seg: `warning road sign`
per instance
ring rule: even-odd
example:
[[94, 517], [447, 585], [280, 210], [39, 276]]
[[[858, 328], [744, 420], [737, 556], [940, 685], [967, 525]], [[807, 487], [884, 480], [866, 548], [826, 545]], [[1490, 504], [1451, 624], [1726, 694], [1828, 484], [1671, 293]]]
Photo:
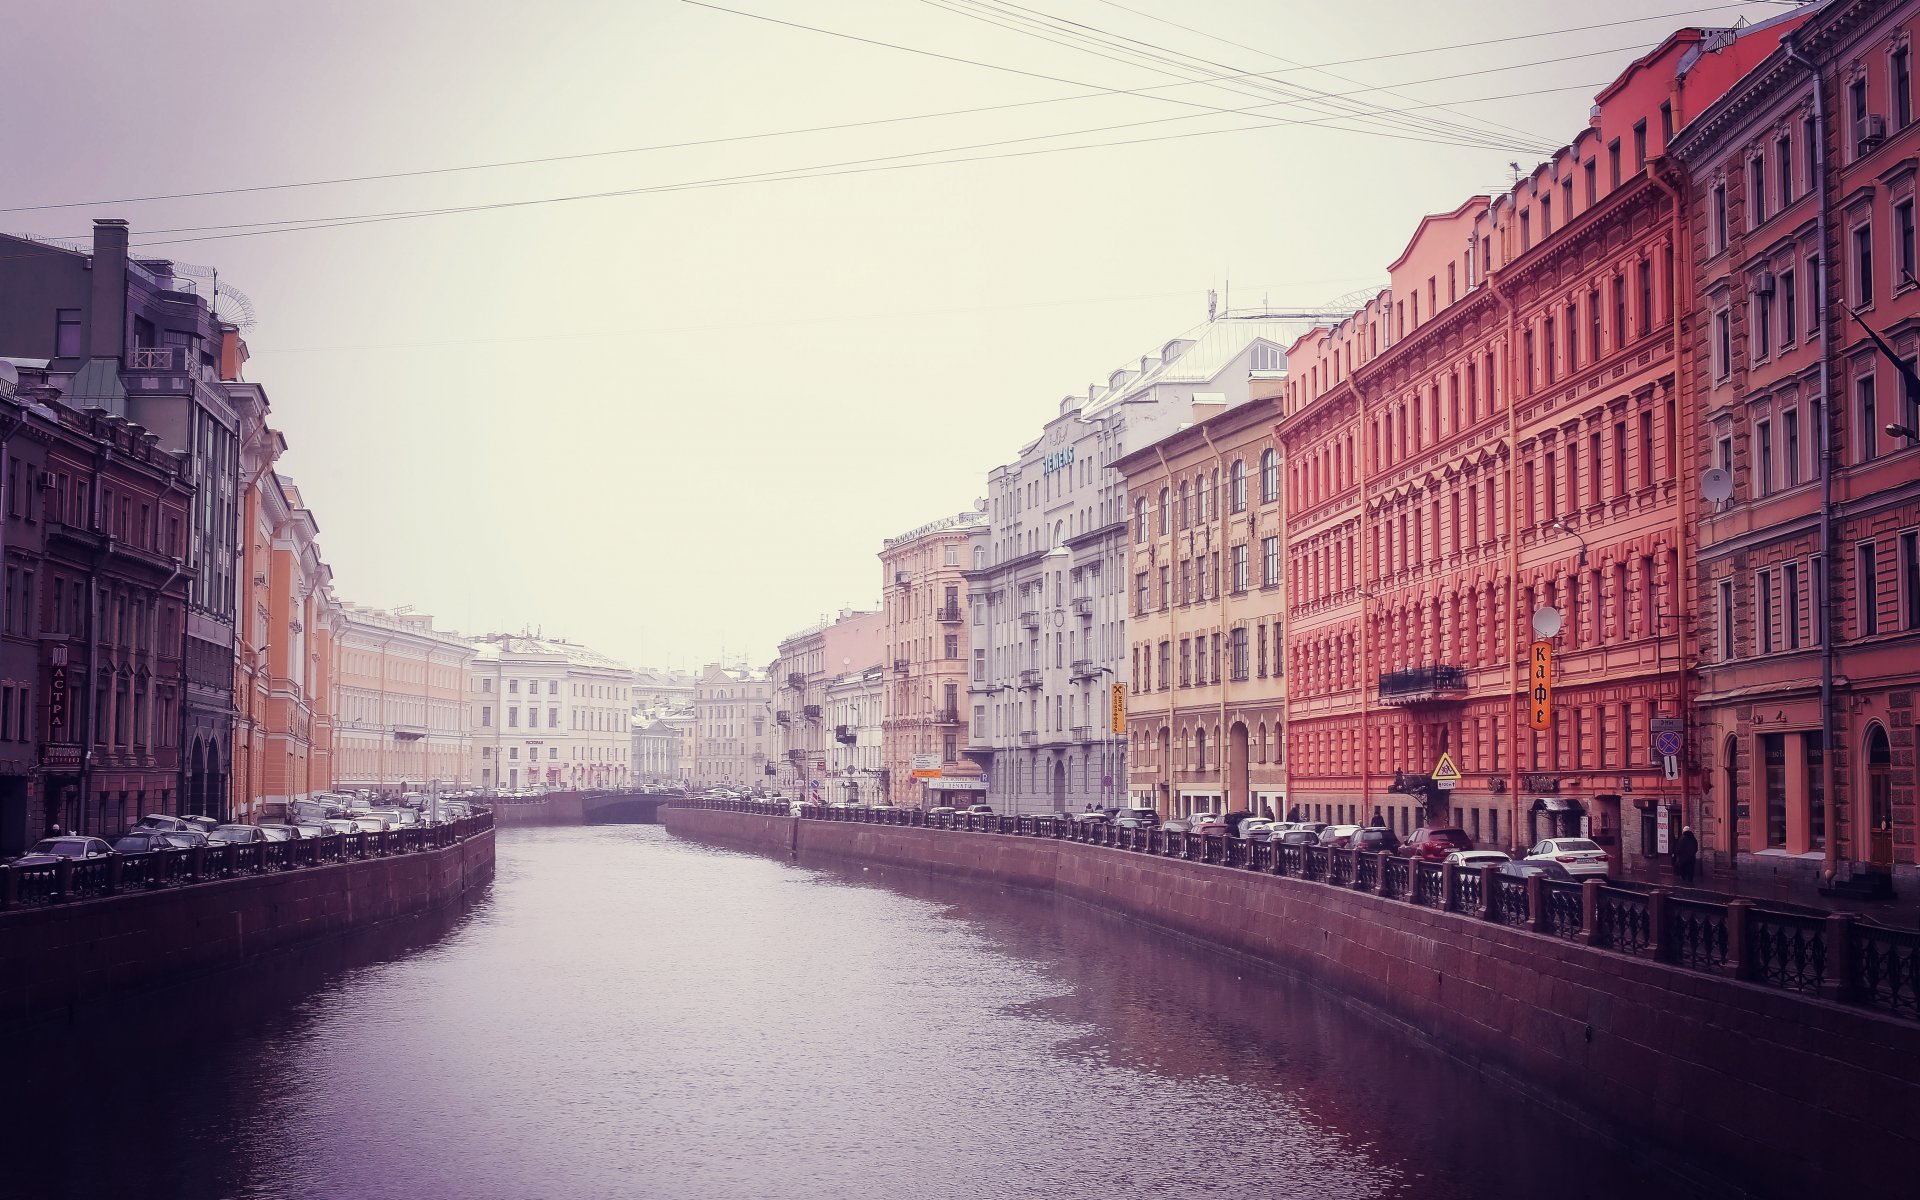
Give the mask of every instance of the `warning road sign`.
[[1443, 752], [1431, 775], [1432, 780], [1440, 790], [1454, 790], [1461, 777], [1460, 772], [1449, 752]]

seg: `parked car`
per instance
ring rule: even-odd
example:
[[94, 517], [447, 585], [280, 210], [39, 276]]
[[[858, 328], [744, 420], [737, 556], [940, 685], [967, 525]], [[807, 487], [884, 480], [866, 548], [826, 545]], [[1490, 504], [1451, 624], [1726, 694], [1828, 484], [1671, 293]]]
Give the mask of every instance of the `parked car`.
[[210, 844], [206, 834], [196, 830], [165, 831], [162, 835], [174, 848], [183, 849], [204, 848]]
[[298, 828], [287, 824], [272, 823], [259, 825], [259, 828], [269, 841], [274, 841], [278, 842], [296, 840], [302, 836]]
[[1158, 821], [1149, 821], [1133, 816], [1120, 816], [1113, 819], [1111, 823], [1117, 829], [1149, 830], [1158, 827]]
[[1160, 817], [1156, 809], [1147, 807], [1134, 807], [1122, 811], [1120, 815], [1143, 823], [1147, 825], [1156, 825], [1160, 823]]
[[140, 818], [129, 832], [148, 831], [165, 832], [191, 829], [195, 827], [178, 817], [156, 814], [150, 814]]
[[352, 819], [344, 818], [332, 818], [325, 821], [324, 825], [331, 834], [349, 834], [360, 832]]
[[1607, 877], [1610, 865], [1606, 852], [1593, 841], [1585, 838], [1558, 838], [1543, 840], [1536, 844], [1522, 861], [1527, 862], [1552, 862], [1563, 866], [1568, 874], [1576, 878]]
[[1250, 811], [1240, 810], [1238, 811], [1229, 811], [1223, 814], [1222, 819], [1228, 827], [1229, 836], [1241, 836], [1240, 829], [1243, 824], [1252, 819], [1259, 819], [1256, 814]]
[[809, 806], [808, 802], [799, 800], [790, 800], [788, 803], [789, 815], [795, 817], [799, 817]]
[[1190, 821], [1184, 818], [1170, 818], [1160, 823], [1160, 827], [1163, 832], [1171, 834], [1184, 834], [1192, 831], [1192, 827]]
[[208, 834], [209, 842], [217, 844], [234, 844], [239, 845], [261, 843], [271, 840], [259, 826], [246, 824], [228, 824], [218, 826]]
[[178, 819], [190, 827], [197, 830], [203, 834], [209, 835], [221, 825], [220, 821], [212, 817], [203, 815], [184, 815]]
[[1442, 861], [1450, 854], [1457, 851], [1470, 851], [1476, 848], [1472, 839], [1464, 830], [1458, 828], [1438, 827], [1432, 828], [1422, 827], [1416, 829], [1401, 846], [1397, 852], [1403, 856], [1411, 858], [1419, 858], [1437, 862]]
[[1467, 868], [1476, 869], [1489, 866], [1498, 867], [1511, 861], [1510, 855], [1503, 851], [1479, 850], [1450, 852], [1443, 861], [1454, 865], [1458, 868]]
[[52, 864], [65, 860], [88, 860], [109, 857], [115, 852], [106, 842], [97, 837], [75, 836], [60, 836], [40, 840], [25, 853], [12, 861], [11, 866], [24, 867]]
[[994, 810], [991, 805], [983, 803], [975, 803], [962, 810], [963, 815], [973, 815], [990, 816], [994, 814]]
[[1501, 874], [1523, 878], [1535, 875], [1571, 882], [1574, 878], [1565, 865], [1551, 859], [1524, 859], [1519, 861], [1509, 861], [1500, 865], [1499, 870]]
[[362, 833], [381, 833], [386, 831], [386, 825], [382, 820], [372, 817], [360, 816], [349, 819], [348, 823], [351, 827], [351, 832]]
[[1395, 853], [1400, 845], [1398, 836], [1392, 829], [1381, 826], [1369, 826], [1361, 828], [1349, 838], [1348, 847], [1357, 851]]
[[1290, 823], [1289, 831], [1300, 831], [1313, 834], [1316, 838], [1319, 833], [1327, 827], [1327, 823], [1315, 821], [1299, 821]]
[[1270, 840], [1272, 822], [1260, 818], [1253, 818], [1240, 823], [1237, 836], [1246, 840]]
[[323, 823], [302, 823], [292, 827], [299, 831], [301, 837], [309, 839], [327, 836], [334, 831]]
[[1348, 847], [1354, 834], [1358, 833], [1361, 827], [1357, 825], [1345, 824], [1341, 825], [1329, 825], [1319, 832], [1319, 844], [1331, 848], [1344, 848]]
[[1303, 846], [1319, 846], [1319, 836], [1317, 832], [1311, 829], [1296, 828], [1281, 835], [1281, 841], [1285, 844]]
[[137, 829], [122, 836], [113, 843], [112, 849], [117, 853], [125, 855], [142, 854], [173, 849], [172, 844], [167, 840], [166, 832], [157, 829], [141, 830]]
[[1106, 812], [1098, 810], [1089, 810], [1085, 811], [1077, 811], [1067, 814], [1069, 818], [1077, 824], [1089, 825], [1107, 823], [1110, 819]]
[[930, 817], [937, 816], [951, 816], [956, 814], [958, 810], [951, 806], [941, 805], [928, 808], [925, 814]]

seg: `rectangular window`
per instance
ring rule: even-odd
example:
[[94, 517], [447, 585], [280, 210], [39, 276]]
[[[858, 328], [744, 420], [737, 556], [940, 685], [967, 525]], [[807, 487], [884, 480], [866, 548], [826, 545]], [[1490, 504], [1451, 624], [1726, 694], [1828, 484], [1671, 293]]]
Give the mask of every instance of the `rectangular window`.
[[1757, 155], [1748, 161], [1749, 211], [1748, 228], [1753, 229], [1763, 224], [1768, 217], [1766, 189], [1767, 183], [1765, 157]]
[[1779, 273], [1777, 284], [1780, 295], [1779, 311], [1780, 315], [1780, 342], [1783, 348], [1790, 345], [1797, 340], [1798, 310], [1798, 301], [1795, 272], [1790, 269]]
[[1609, 174], [1609, 186], [1610, 190], [1619, 188], [1621, 180], [1621, 149], [1619, 139], [1615, 139], [1608, 144]]
[[1873, 267], [1873, 243], [1871, 223], [1863, 223], [1853, 228], [1851, 241], [1853, 254], [1852, 268], [1854, 277], [1853, 297], [1856, 307], [1864, 307], [1872, 303], [1874, 292]]
[[1762, 776], [1764, 791], [1766, 845], [1771, 848], [1785, 847], [1787, 826], [1785, 741], [1787, 734], [1764, 734], [1759, 737], [1762, 753]]
[[1771, 353], [1770, 337], [1773, 319], [1772, 315], [1774, 296], [1772, 292], [1755, 291], [1751, 329], [1752, 357], [1756, 362], [1765, 358]]
[[1654, 325], [1654, 299], [1653, 270], [1651, 260], [1642, 260], [1638, 266], [1639, 306], [1639, 332], [1643, 336], [1650, 332]]
[[1858, 602], [1857, 621], [1860, 637], [1875, 636], [1879, 631], [1879, 598], [1875, 542], [1865, 541], [1856, 545], [1856, 586]]
[[1731, 661], [1735, 656], [1733, 583], [1731, 579], [1724, 579], [1719, 582], [1718, 616], [1719, 661]]
[[1908, 199], [1894, 206], [1896, 225], [1896, 265], [1898, 273], [1894, 283], [1896, 290], [1914, 286], [1920, 282], [1916, 277], [1916, 252], [1914, 203], [1912, 199]]
[[1549, 316], [1544, 320], [1544, 339], [1545, 354], [1543, 362], [1546, 383], [1550, 385], [1556, 381], [1556, 361], [1557, 355], [1556, 318]]
[[1584, 162], [1584, 185], [1585, 203], [1590, 209], [1597, 201], [1597, 190], [1596, 163], [1592, 158]]
[[1783, 580], [1782, 595], [1785, 645], [1788, 650], [1799, 649], [1801, 642], [1800, 624], [1802, 613], [1800, 577], [1800, 565], [1796, 562], [1788, 562], [1783, 569]]
[[1755, 494], [1763, 497], [1772, 493], [1773, 487], [1773, 439], [1771, 421], [1762, 420], [1756, 426]]
[[78, 357], [82, 354], [81, 331], [81, 309], [56, 309], [55, 357], [64, 358]]
[[1775, 141], [1775, 163], [1777, 200], [1784, 209], [1795, 197], [1793, 176], [1790, 135], [1782, 134]]
[[1910, 530], [1899, 534], [1899, 563], [1903, 628], [1910, 630], [1920, 629], [1920, 531]]
[[1280, 573], [1280, 539], [1275, 535], [1263, 539], [1262, 545], [1263, 553], [1263, 586], [1268, 587], [1278, 586]]
[[1756, 619], [1760, 654], [1772, 654], [1775, 648], [1774, 637], [1775, 602], [1773, 573], [1769, 571], [1760, 571], [1756, 578]]
[[1868, 112], [1867, 101], [1867, 85], [1864, 77], [1854, 79], [1848, 89], [1849, 102], [1848, 109], [1850, 114], [1854, 140], [1854, 152], [1856, 156], [1864, 154], [1868, 148], [1865, 143]]
[[482, 706], [481, 711], [481, 719], [480, 723], [482, 727], [492, 727], [492, 710], [491, 706]]
[[1807, 261], [1807, 271], [1809, 282], [1806, 326], [1809, 336], [1813, 335], [1822, 327], [1821, 292], [1820, 255], [1810, 255]]
[[1856, 443], [1856, 462], [1863, 463], [1870, 462], [1876, 457], [1879, 432], [1877, 413], [1876, 380], [1872, 374], [1864, 374], [1855, 382], [1857, 424]]
[[1530, 329], [1523, 332], [1523, 357], [1524, 381], [1527, 394], [1532, 394], [1535, 386], [1536, 370], [1535, 336], [1533, 331]]
[[1731, 349], [1731, 317], [1727, 309], [1715, 310], [1713, 321], [1713, 340], [1711, 344], [1711, 369], [1713, 380], [1717, 383], [1725, 383], [1730, 377]]
[[1647, 160], [1648, 148], [1646, 132], [1646, 123], [1643, 119], [1635, 123], [1633, 130], [1633, 134], [1635, 158], [1635, 170], [1639, 171], [1644, 169]]
[[1903, 45], [1896, 49], [1890, 58], [1890, 85], [1892, 96], [1892, 116], [1896, 128], [1907, 126], [1912, 120], [1912, 107], [1910, 57], [1910, 49]]

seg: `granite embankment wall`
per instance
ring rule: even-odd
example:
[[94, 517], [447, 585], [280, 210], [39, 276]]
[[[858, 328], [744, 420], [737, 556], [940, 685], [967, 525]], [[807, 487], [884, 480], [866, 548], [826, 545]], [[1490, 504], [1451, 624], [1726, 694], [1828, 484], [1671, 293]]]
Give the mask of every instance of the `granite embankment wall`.
[[796, 859], [872, 862], [1052, 891], [1269, 963], [1345, 995], [1574, 1118], [1756, 1196], [1861, 1188], [1860, 1194], [1906, 1194], [1914, 1188], [1920, 1153], [1920, 1023], [1613, 953], [1540, 934], [1312, 881], [1048, 839], [675, 808], [662, 814], [673, 833]]
[[304, 941], [431, 910], [458, 901], [493, 876], [495, 835], [489, 828], [443, 848], [188, 884], [179, 886], [0, 912], [0, 1019], [39, 1016], [79, 1002], [229, 964]]

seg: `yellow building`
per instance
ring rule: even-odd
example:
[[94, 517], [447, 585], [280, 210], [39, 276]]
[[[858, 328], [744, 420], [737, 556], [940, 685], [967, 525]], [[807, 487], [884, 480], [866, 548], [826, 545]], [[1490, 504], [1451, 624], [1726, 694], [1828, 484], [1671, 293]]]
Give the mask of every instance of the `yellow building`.
[[333, 768], [336, 787], [342, 790], [417, 791], [436, 778], [444, 786], [470, 786], [473, 782], [473, 737], [470, 704], [475, 646], [455, 633], [434, 629], [432, 616], [403, 609], [388, 611], [347, 603], [341, 607], [333, 638]]

